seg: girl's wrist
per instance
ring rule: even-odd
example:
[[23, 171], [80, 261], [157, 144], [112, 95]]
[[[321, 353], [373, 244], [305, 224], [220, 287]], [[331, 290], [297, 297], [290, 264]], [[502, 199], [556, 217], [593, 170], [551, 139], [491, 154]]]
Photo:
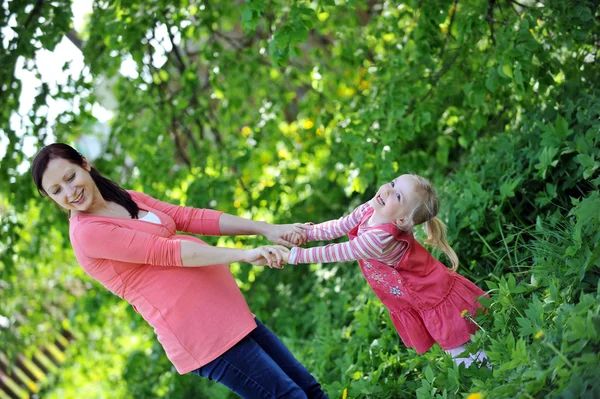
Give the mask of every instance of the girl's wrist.
[[290, 264], [296, 264], [297, 262], [297, 256], [299, 248], [297, 247], [292, 247], [288, 255], [287, 263]]

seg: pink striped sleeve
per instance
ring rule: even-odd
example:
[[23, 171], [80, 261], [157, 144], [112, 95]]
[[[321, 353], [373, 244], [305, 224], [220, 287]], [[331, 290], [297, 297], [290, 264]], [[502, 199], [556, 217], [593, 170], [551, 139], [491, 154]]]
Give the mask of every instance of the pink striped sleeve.
[[332, 220], [318, 224], [312, 226], [312, 229], [307, 230], [307, 237], [308, 241], [330, 240], [341, 237], [347, 234], [360, 222], [363, 216], [370, 206], [367, 202], [354, 209], [352, 213], [346, 216], [336, 220]]
[[387, 234], [387, 233], [374, 230], [362, 234], [354, 240], [342, 243], [310, 248], [293, 248], [290, 254], [288, 261], [290, 264], [342, 262], [351, 260], [366, 259], [380, 259], [384, 254], [380, 233]]
[[219, 219], [222, 212], [210, 209], [206, 209], [178, 206], [160, 201], [152, 197], [145, 194], [133, 191], [129, 191], [133, 198], [142, 202], [150, 207], [169, 215], [175, 221], [177, 230], [180, 231], [203, 235], [212, 235], [216, 236], [221, 235], [219, 225]]

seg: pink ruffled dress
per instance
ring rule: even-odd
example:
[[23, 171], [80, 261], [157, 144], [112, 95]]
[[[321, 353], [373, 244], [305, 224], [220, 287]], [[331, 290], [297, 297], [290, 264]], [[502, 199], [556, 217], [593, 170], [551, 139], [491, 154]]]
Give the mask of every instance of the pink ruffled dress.
[[416, 240], [411, 232], [403, 232], [392, 223], [370, 227], [367, 223], [374, 211], [368, 202], [357, 207], [349, 216], [312, 226], [307, 232], [308, 241], [333, 239], [348, 234], [351, 241], [312, 248], [293, 248], [288, 259], [290, 264], [358, 260], [364, 276], [375, 293], [388, 309], [393, 323], [406, 346], [413, 347], [420, 353], [426, 352], [436, 341], [444, 350], [453, 349], [469, 341], [470, 337], [476, 330], [476, 325], [461, 315], [464, 310], [473, 313], [482, 306], [475, 300], [485, 293], [470, 281], [449, 269], [435, 258]]
[[[419, 354], [426, 352], [436, 342], [445, 350], [456, 348], [470, 340], [470, 335], [475, 333], [477, 327], [461, 314], [465, 310], [472, 313], [483, 306], [475, 299], [484, 295], [483, 291], [469, 280], [452, 271], [430, 254], [414, 237], [412, 233], [400, 230], [394, 224], [390, 223], [376, 228], [386, 231], [398, 241], [404, 241], [406, 245], [405, 253], [393, 268], [374, 259], [359, 260], [360, 267], [367, 281], [377, 296], [388, 309], [393, 323], [405, 345], [409, 347], [414, 347]], [[369, 219], [374, 211], [370, 210], [363, 217], [360, 223], [349, 232], [350, 240], [357, 239], [359, 227]]]

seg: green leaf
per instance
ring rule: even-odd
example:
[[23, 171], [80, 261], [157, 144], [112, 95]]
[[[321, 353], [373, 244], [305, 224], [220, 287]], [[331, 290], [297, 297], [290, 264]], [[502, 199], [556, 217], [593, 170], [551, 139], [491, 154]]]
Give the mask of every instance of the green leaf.
[[433, 383], [434, 379], [434, 374], [430, 366], [427, 366], [424, 370], [424, 374], [427, 381], [431, 383]]
[[518, 69], [515, 69], [514, 78], [516, 84], [518, 85], [522, 85], [523, 83], [523, 77], [520, 68], [516, 68]]
[[490, 69], [488, 73], [488, 76], [485, 82], [485, 86], [490, 92], [494, 92], [496, 88], [497, 84], [497, 77], [496, 73], [494, 69]]
[[567, 137], [569, 133], [568, 122], [560, 115], [558, 115], [556, 119], [555, 127], [555, 131], [558, 136], [562, 139], [566, 138]]
[[579, 164], [580, 164], [585, 168], [593, 168], [595, 163], [593, 157], [589, 155], [585, 154], [580, 154], [575, 157], [575, 158]]

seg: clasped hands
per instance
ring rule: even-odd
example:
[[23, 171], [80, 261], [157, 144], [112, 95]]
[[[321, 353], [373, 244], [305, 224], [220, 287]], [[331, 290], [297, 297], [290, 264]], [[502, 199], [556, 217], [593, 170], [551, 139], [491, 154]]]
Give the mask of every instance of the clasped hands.
[[264, 266], [281, 269], [283, 264], [287, 264], [289, 256], [290, 249], [286, 247], [299, 246], [305, 244], [307, 240], [307, 235], [305, 230], [311, 226], [299, 223], [293, 224], [270, 225], [268, 231], [263, 235], [272, 242], [279, 245], [271, 245], [259, 247], [248, 251], [247, 256], [245, 260], [253, 265]]

